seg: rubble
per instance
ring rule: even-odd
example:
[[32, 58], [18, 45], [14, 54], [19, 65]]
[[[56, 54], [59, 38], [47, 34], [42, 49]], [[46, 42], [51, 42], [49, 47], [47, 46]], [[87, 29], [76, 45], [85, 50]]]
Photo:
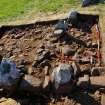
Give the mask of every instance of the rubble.
[[[94, 86], [99, 88], [102, 87], [104, 88], [105, 86], [104, 80], [105, 72], [103, 65], [101, 61], [101, 58], [99, 59], [97, 52], [101, 53], [100, 52], [101, 44], [95, 37], [95, 32], [97, 32], [96, 27], [95, 28], [96, 24], [98, 27], [98, 16], [93, 16], [81, 14], [76, 11], [72, 11], [67, 19], [62, 20], [57, 22], [58, 21], [43, 23], [44, 24], [39, 23], [32, 25], [28, 25], [23, 28], [24, 29], [18, 28], [14, 28], [4, 32], [3, 37], [2, 36], [0, 42], [2, 46], [2, 50], [1, 52], [3, 56], [7, 56], [14, 60], [17, 66], [15, 68], [17, 71], [17, 67], [19, 72], [22, 76], [18, 78], [16, 78], [20, 81], [10, 86], [16, 85], [16, 87], [21, 94], [25, 93], [24, 97], [29, 99], [30, 101], [28, 102], [31, 102], [33, 98], [36, 101], [37, 96], [39, 101], [39, 104], [43, 99], [44, 101], [48, 99], [46, 103], [52, 99], [52, 97], [56, 99], [57, 98], [63, 99], [61, 98], [66, 95], [68, 98], [61, 101], [65, 104], [73, 104], [74, 100], [76, 105], [79, 100], [76, 100], [81, 97], [81, 93], [79, 98], [78, 96], [78, 87], [80, 88], [79, 93], [82, 89], [83, 94], [87, 92], [91, 87], [95, 90]], [[92, 93], [93, 97], [97, 96], [98, 95]], [[16, 96], [16, 98], [20, 97], [24, 98], [21, 96]], [[70, 98], [73, 98], [73, 102], [72, 102]], [[8, 78], [6, 82], [10, 81], [9, 80]], [[1, 88], [5, 88], [2, 86], [1, 84]], [[42, 101], [42, 105], [43, 104], [45, 103]], [[15, 74], [13, 79], [15, 79]], [[89, 91], [89, 95], [90, 93], [92, 91]], [[18, 36], [17, 38], [14, 36]], [[4, 75], [2, 79], [4, 79]], [[0, 83], [2, 82], [4, 81], [0, 81]], [[17, 94], [17, 89], [16, 92]]]

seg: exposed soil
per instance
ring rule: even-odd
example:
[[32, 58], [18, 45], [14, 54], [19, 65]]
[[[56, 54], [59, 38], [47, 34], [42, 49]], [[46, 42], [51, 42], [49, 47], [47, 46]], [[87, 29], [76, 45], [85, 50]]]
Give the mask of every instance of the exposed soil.
[[[28, 70], [26, 70], [28, 74], [30, 72], [29, 67], [33, 69], [31, 74], [34, 76], [39, 78], [43, 80], [44, 76], [43, 66], [33, 67], [32, 66], [35, 59], [36, 54], [37, 56], [37, 51], [42, 45], [51, 52], [54, 52], [55, 56], [50, 59], [47, 59], [49, 64], [50, 64], [50, 71], [52, 71], [56, 65], [60, 62], [70, 63], [74, 60], [79, 62], [79, 65], [82, 71], [84, 71], [88, 72], [92, 67], [96, 67], [100, 65], [102, 66], [103, 65], [101, 60], [97, 58], [97, 54], [98, 48], [96, 47], [87, 47], [88, 44], [93, 43], [97, 44], [97, 38], [96, 25], [98, 25], [99, 19], [98, 21], [99, 17], [98, 16], [82, 15], [81, 15], [79, 24], [77, 26], [73, 27], [69, 27], [69, 30], [58, 40], [54, 42], [52, 41], [54, 41], [51, 36], [53, 35], [54, 31], [55, 25], [58, 21], [54, 21], [38, 23], [22, 26], [10, 26], [1, 28], [0, 37], [1, 37], [0, 42], [0, 53], [5, 57], [7, 57], [13, 60], [17, 65], [18, 67], [20, 64], [20, 60], [24, 59], [29, 62], [25, 65]], [[95, 92], [91, 93], [81, 92], [82, 91], [77, 89], [75, 93], [74, 91], [70, 96], [64, 97], [63, 96], [54, 104], [51, 102], [43, 102], [43, 101], [42, 97], [34, 98], [28, 98], [32, 96], [28, 96], [23, 99], [19, 98], [16, 97], [17, 100], [21, 100], [22, 105], [43, 105], [44, 103], [50, 105], [100, 105], [100, 97], [101, 99], [100, 93]], [[61, 51], [62, 47], [64, 47], [68, 44], [71, 49], [75, 50], [74, 54], [67, 58], [71, 58], [65, 60], [64, 56], [60, 56], [62, 55]], [[91, 56], [92, 54], [94, 58], [94, 63], [90, 63]], [[78, 52], [78, 56], [77, 58], [73, 58], [77, 52]], [[84, 59], [84, 62], [78, 61], [78, 59]], [[25, 100], [26, 104], [23, 104]], [[73, 60], [70, 59], [72, 58]]]

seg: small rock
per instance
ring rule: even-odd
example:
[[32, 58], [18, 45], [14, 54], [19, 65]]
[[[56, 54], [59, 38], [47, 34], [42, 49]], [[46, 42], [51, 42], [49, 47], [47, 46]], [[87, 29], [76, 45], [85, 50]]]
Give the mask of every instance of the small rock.
[[54, 34], [56, 37], [61, 37], [64, 32], [62, 31], [64, 30], [58, 29], [60, 30], [56, 30], [55, 29]]
[[100, 91], [97, 90], [94, 95], [95, 95], [95, 98], [98, 102], [100, 100], [101, 96]]
[[16, 100], [14, 100], [10, 98], [9, 98], [3, 102], [0, 102], [0, 105], [20, 105], [20, 103], [15, 101]]
[[66, 56], [71, 56], [75, 54], [76, 50], [74, 49], [72, 49], [68, 46], [66, 46], [62, 48], [62, 53]]
[[78, 23], [78, 12], [76, 11], [72, 11], [71, 13], [71, 10], [68, 17], [68, 21], [73, 25], [77, 25]]
[[[68, 28], [68, 24], [63, 20], [61, 20], [56, 24], [55, 29], [55, 30], [59, 30], [60, 29], [64, 31], [66, 31]], [[61, 30], [60, 32], [62, 32]]]
[[85, 7], [90, 5], [91, 4], [91, 0], [83, 0], [82, 7]]

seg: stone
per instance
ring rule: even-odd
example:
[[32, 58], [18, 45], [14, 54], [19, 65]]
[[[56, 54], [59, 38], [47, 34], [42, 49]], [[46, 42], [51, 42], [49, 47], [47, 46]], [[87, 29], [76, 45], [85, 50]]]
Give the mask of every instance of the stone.
[[82, 5], [82, 7], [85, 7], [90, 5], [91, 4], [91, 0], [83, 0]]
[[73, 70], [71, 66], [67, 64], [61, 63], [63, 64], [59, 64], [58, 67], [53, 70], [51, 77], [52, 85], [53, 83], [55, 93], [61, 94], [65, 93], [69, 93], [73, 86], [72, 78], [73, 74]]
[[98, 2], [104, 3], [104, 0], [83, 0], [82, 7], [84, 7], [98, 3], [100, 3]]
[[76, 50], [74, 49], [72, 49], [68, 46], [64, 46], [62, 49], [62, 53], [66, 56], [71, 56], [75, 54]]
[[13, 99], [9, 98], [7, 99], [3, 100], [5, 101], [0, 102], [0, 105], [20, 105], [20, 103]]
[[91, 86], [98, 88], [105, 87], [105, 76], [92, 76], [94, 77], [90, 77], [90, 80]]
[[[55, 26], [55, 30], [59, 30], [60, 29], [64, 31], [66, 31], [68, 29], [68, 25], [64, 20], [60, 20]], [[61, 32], [61, 31], [60, 30], [60, 32]]]
[[100, 91], [97, 90], [94, 94], [95, 96], [95, 98], [100, 98]]
[[73, 25], [77, 25], [78, 21], [78, 12], [76, 11], [70, 11], [68, 18], [68, 21]]
[[42, 90], [42, 81], [38, 78], [35, 77], [31, 75], [25, 75], [24, 79], [22, 80], [20, 86], [20, 90], [26, 91], [29, 92], [33, 92], [35, 94], [39, 94]]
[[10, 60], [6, 59], [4, 59], [1, 61], [0, 68], [0, 87], [6, 90], [13, 90], [11, 89], [15, 88], [16, 85], [20, 79], [21, 76], [18, 69], [16, 67], [15, 63]]
[[54, 35], [57, 37], [61, 37], [64, 32], [62, 29], [59, 29], [54, 31]]

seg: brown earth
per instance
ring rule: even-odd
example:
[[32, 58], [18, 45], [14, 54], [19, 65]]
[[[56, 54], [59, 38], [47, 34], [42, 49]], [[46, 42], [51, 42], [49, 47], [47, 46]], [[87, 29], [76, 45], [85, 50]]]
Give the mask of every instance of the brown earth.
[[[28, 69], [29, 70], [30, 67], [32, 67], [32, 64], [36, 55], [36, 53], [40, 46], [44, 45], [45, 47], [49, 41], [52, 41], [50, 37], [50, 35], [53, 35], [54, 29], [54, 25], [55, 25], [57, 21], [52, 21], [54, 22], [44, 22], [36, 24], [27, 25], [23, 27], [24, 26], [14, 26], [7, 28], [1, 28], [2, 30], [1, 29], [0, 49], [0, 53], [5, 57], [7, 57], [15, 61], [17, 65], [18, 66], [21, 59], [24, 59], [28, 61], [30, 63], [26, 64], [26, 66]], [[75, 92], [71, 95], [67, 97], [61, 97], [60, 101], [56, 102], [54, 105], [56, 104], [57, 105], [101, 105], [99, 104], [100, 100], [100, 93], [95, 92], [95, 94], [91, 94], [83, 93], [77, 91], [75, 94]], [[80, 23], [81, 24], [74, 28], [70, 28], [68, 32], [69, 33], [68, 37], [70, 37], [71, 34], [74, 37], [84, 41], [84, 42], [88, 42], [88, 39], [84, 37], [89, 34], [89, 38], [93, 41], [91, 42], [96, 42], [96, 38], [94, 35], [96, 31], [95, 30], [95, 24], [97, 24], [98, 23], [94, 23], [91, 19], [91, 21], [85, 21], [84, 24], [85, 24], [83, 27], [83, 23], [80, 22]], [[94, 49], [88, 48], [87, 48], [82, 45], [79, 46], [78, 42], [75, 43], [72, 43], [70, 44], [70, 48], [74, 48], [76, 51], [80, 49], [84, 48], [84, 50], [82, 53], [82, 54], [87, 51], [97, 52], [97, 48], [92, 51]], [[33, 72], [32, 75], [34, 75], [34, 76], [42, 79], [44, 78], [43, 67], [37, 68], [33, 68]], [[50, 43], [56, 46], [56, 48], [61, 48], [66, 45], [65, 44], [63, 39], [62, 37], [60, 41], [59, 39], [56, 43]], [[51, 68], [49, 69], [53, 70], [53, 69], [58, 62], [59, 58], [57, 57], [55, 57], [51, 60], [49, 60], [50, 65], [51, 63]], [[80, 64], [81, 69], [82, 68], [91, 66], [89, 62], [88, 64], [83, 64], [85, 65]], [[87, 31], [81, 31], [89, 28], [90, 26], [91, 32]], [[54, 104], [50, 102], [46, 103], [45, 104], [53, 105]], [[35, 103], [36, 102], [31, 103], [30, 101], [30, 105], [34, 105]], [[95, 65], [96, 67], [98, 62], [96, 58], [96, 63]], [[42, 101], [41, 104], [39, 101], [38, 105], [42, 105]], [[52, 49], [50, 49], [50, 51], [55, 50], [54, 48]], [[85, 36], [81, 36], [81, 34], [85, 34]], [[80, 28], [80, 29], [78, 28], [79, 26]], [[68, 41], [67, 44], [69, 44]], [[80, 41], [79, 43], [81, 43]]]

